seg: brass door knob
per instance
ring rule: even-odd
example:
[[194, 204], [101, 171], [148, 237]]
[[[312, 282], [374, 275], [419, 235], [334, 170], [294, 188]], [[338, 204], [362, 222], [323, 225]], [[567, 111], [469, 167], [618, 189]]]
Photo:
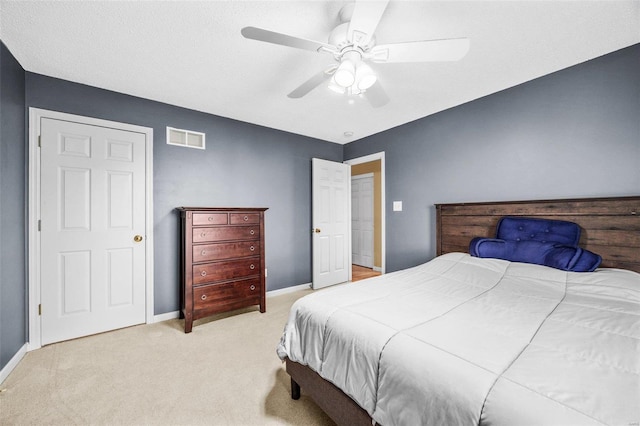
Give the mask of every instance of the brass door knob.
[[318, 228], [316, 228], [312, 230], [312, 232], [319, 233], [322, 231]]
[[135, 235], [133, 239], [135, 243], [136, 242], [141, 242], [143, 238], [141, 235]]

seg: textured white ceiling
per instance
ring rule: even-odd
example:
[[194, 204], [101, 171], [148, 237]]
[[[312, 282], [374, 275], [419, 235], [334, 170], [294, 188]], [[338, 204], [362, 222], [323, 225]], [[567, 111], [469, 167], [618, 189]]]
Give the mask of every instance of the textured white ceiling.
[[472, 41], [468, 55], [460, 62], [440, 63], [378, 64], [374, 67], [391, 101], [387, 105], [375, 109], [358, 97], [354, 101], [320, 86], [301, 99], [290, 99], [285, 95], [333, 61], [328, 55], [244, 39], [239, 32], [244, 26], [254, 26], [323, 42], [338, 23], [338, 12], [346, 2], [298, 1], [0, 1], [0, 38], [27, 71], [124, 93], [333, 142], [345, 143], [374, 134], [640, 42], [640, 0], [611, 1], [524, 1], [403, 1], [391, 0], [376, 32], [377, 44], [428, 39], [467, 37]]

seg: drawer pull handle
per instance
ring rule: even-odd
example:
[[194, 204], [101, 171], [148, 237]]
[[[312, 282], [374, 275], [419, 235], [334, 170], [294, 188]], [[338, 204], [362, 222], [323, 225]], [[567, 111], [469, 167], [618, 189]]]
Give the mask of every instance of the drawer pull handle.
[[253, 264], [251, 264], [250, 267], [251, 270], [254, 270], [255, 269], [255, 265]]
[[202, 271], [200, 275], [203, 277], [205, 277], [207, 275], [206, 271]]
[[250, 251], [255, 251], [255, 247], [254, 246], [250, 246]]
[[214, 220], [213, 216], [209, 216], [208, 219], [208, 221], [212, 222]]
[[206, 295], [202, 295], [201, 297], [201, 301], [202, 299], [203, 301], [207, 299], [207, 296]]
[[202, 238], [206, 237], [206, 233], [204, 231], [202, 234], [201, 232], [201, 237], [204, 237]]
[[248, 219], [249, 219], [247, 215], [246, 214], [243, 218], [244, 221], [248, 221]]
[[201, 252], [201, 256], [202, 254], [203, 256], [206, 254], [206, 250], [202, 250]]
[[250, 235], [254, 235], [255, 233], [255, 232], [252, 228], [250, 231]]
[[254, 286], [256, 285], [251, 285], [250, 288], [251, 291], [254, 291], [256, 287]]

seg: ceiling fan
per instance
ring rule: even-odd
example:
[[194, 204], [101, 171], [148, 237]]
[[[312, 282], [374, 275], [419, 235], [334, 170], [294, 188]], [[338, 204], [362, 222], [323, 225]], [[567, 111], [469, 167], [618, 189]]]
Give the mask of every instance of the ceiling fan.
[[350, 95], [361, 95], [367, 99], [373, 107], [381, 107], [390, 100], [369, 63], [401, 63], [416, 62], [457, 61], [464, 57], [469, 49], [469, 40], [465, 38], [414, 41], [390, 44], [377, 45], [374, 32], [390, 0], [369, 1], [359, 0], [343, 6], [339, 15], [341, 23], [329, 34], [328, 43], [319, 42], [251, 26], [243, 28], [241, 32], [245, 38], [332, 55], [335, 62], [328, 68], [319, 72], [288, 94], [289, 98], [300, 98], [325, 82], [329, 82], [328, 87], [338, 92]]

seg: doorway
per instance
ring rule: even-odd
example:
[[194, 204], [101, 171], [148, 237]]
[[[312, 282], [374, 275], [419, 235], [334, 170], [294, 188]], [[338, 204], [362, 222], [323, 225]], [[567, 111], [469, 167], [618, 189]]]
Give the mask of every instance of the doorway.
[[345, 163], [351, 165], [351, 177], [366, 176], [370, 174], [373, 178], [373, 264], [370, 270], [384, 274], [386, 267], [385, 256], [385, 201], [385, 153], [381, 152], [345, 161]]
[[351, 216], [352, 244], [352, 264], [371, 269], [373, 268], [374, 248], [374, 173], [358, 174], [351, 177], [351, 202], [352, 212]]

